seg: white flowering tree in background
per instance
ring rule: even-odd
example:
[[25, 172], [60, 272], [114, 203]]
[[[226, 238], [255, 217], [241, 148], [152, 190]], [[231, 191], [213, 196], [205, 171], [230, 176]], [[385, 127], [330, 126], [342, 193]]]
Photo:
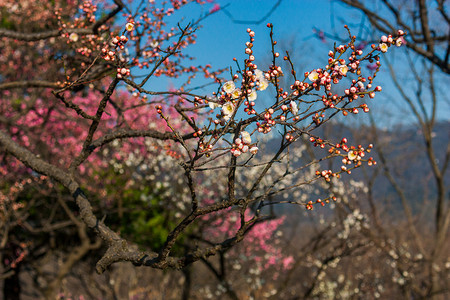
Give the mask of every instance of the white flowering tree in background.
[[[450, 23], [448, 12], [448, 4], [443, 1], [419, 1], [382, 1], [373, 5], [366, 3], [342, 1], [362, 12], [371, 25], [368, 35], [374, 37], [381, 32], [387, 33], [387, 28], [400, 25], [413, 33], [406, 38], [405, 47], [398, 58], [405, 62], [403, 71], [400, 73], [393, 68], [392, 59], [385, 59], [395, 89], [399, 97], [395, 99], [410, 117], [412, 123], [410, 131], [416, 135], [412, 140], [402, 142], [407, 148], [403, 153], [404, 159], [389, 151], [396, 143], [389, 142], [387, 138], [375, 125], [376, 113], [372, 119], [372, 131], [384, 176], [392, 187], [401, 208], [396, 222], [384, 222], [382, 211], [372, 210], [379, 227], [378, 232], [374, 232], [372, 238], [377, 248], [388, 254], [387, 262], [392, 268], [392, 280], [405, 297], [421, 297], [433, 299], [445, 299], [448, 295], [448, 275], [450, 264], [448, 259], [449, 241], [450, 212], [448, 192], [448, 182], [450, 151], [448, 136], [448, 116], [439, 112], [448, 110], [448, 94], [439, 87], [448, 81], [449, 67], [449, 47], [448, 43]], [[397, 232], [390, 233], [393, 224], [400, 227]], [[375, 191], [369, 189], [369, 199], [374, 199]], [[382, 16], [375, 12], [381, 10], [386, 11]], [[407, 180], [397, 174], [408, 174]], [[374, 175], [369, 182], [373, 182], [378, 179]]]
[[[347, 28], [347, 42], [330, 48], [325, 65], [298, 72], [288, 54], [278, 53], [272, 23], [266, 24], [271, 45], [271, 66], [267, 69], [258, 68], [252, 48], [257, 41], [255, 32], [248, 28], [248, 40], [241, 43], [247, 57], [242, 61], [234, 60], [227, 76], [224, 70], [213, 71], [210, 66], [194, 65], [184, 49], [195, 42], [195, 31], [202, 19], [218, 10], [216, 6], [195, 21], [168, 26], [165, 19], [183, 6], [203, 1], [172, 1], [163, 4], [152, 1], [132, 5], [120, 0], [108, 1], [23, 1], [19, 3], [1, 2], [2, 21], [0, 31], [1, 42], [0, 117], [1, 192], [0, 196], [2, 276], [6, 298], [20, 297], [21, 269], [30, 269], [30, 280], [36, 282], [39, 297], [54, 298], [66, 277], [88, 253], [97, 250], [88, 260], [98, 273], [103, 273], [116, 263], [125, 262], [157, 269], [183, 269], [185, 273], [185, 298], [189, 298], [190, 264], [201, 260], [221, 283], [222, 292], [233, 298], [240, 297], [226, 281], [227, 266], [240, 270], [242, 259], [237, 251], [241, 247], [253, 274], [273, 268], [273, 280], [278, 280], [280, 273], [291, 268], [295, 260], [278, 245], [269, 245], [266, 240], [280, 236], [277, 230], [284, 219], [276, 219], [273, 206], [284, 203], [311, 210], [347, 196], [326, 188], [330, 185], [339, 186], [339, 178], [365, 163], [372, 165], [377, 162], [369, 155], [373, 146], [354, 145], [343, 136], [336, 140], [324, 138], [317, 129], [334, 125], [329, 121], [339, 114], [345, 116], [368, 112], [371, 99], [383, 89], [373, 81], [380, 68], [380, 56], [404, 43], [405, 32], [399, 29], [385, 35], [367, 50], [356, 49], [356, 39]], [[351, 255], [342, 240], [346, 241], [353, 227], [363, 227], [364, 216], [354, 210], [343, 219], [337, 241], [341, 246], [341, 255]], [[179, 86], [162, 91], [152, 89], [159, 77], [184, 80]], [[191, 83], [198, 76], [204, 76], [215, 89], [202, 93]], [[317, 158], [304, 156], [298, 146], [307, 143], [319, 149]], [[321, 262], [315, 279], [323, 279], [321, 267], [335, 260], [331, 258]], [[376, 73], [366, 71], [367, 64], [376, 64]], [[317, 285], [313, 282], [305, 297], [312, 295]], [[339, 166], [327, 167], [326, 162], [338, 160]], [[219, 267], [209, 260], [211, 256], [219, 257]], [[289, 82], [287, 89], [280, 85], [280, 77]], [[57, 267], [45, 263], [52, 259], [57, 261]], [[269, 297], [277, 294], [271, 288], [265, 295]], [[289, 69], [279, 67], [283, 61], [288, 63]], [[264, 96], [271, 101], [260, 101]]]

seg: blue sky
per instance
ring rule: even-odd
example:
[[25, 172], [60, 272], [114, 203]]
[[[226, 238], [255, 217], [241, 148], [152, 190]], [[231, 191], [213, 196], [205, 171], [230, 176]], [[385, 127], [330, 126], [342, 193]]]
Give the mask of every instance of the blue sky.
[[[250, 28], [256, 33], [253, 51], [256, 58], [256, 62], [263, 70], [267, 68], [271, 61], [269, 30], [266, 25], [270, 21], [274, 26], [274, 37], [279, 44], [278, 50], [283, 56], [285, 50], [289, 50], [299, 72], [310, 71], [314, 68], [323, 67], [327, 62], [327, 54], [334, 42], [330, 40], [322, 43], [315, 35], [312, 28], [316, 27], [330, 33], [346, 34], [342, 21], [335, 21], [336, 27], [332, 27], [333, 11], [338, 11], [342, 14], [344, 10], [343, 6], [327, 0], [296, 0], [282, 0], [278, 6], [273, 10], [276, 0], [228, 1], [220, 0], [202, 5], [191, 4], [183, 8], [171, 17], [174, 23], [183, 18], [182, 26], [190, 21], [207, 12], [217, 3], [226, 10], [217, 12], [202, 21], [202, 27], [196, 33], [198, 37], [195, 45], [190, 45], [185, 52], [196, 58], [195, 64], [211, 64], [214, 69], [230, 67], [235, 68], [234, 56], [242, 63], [243, 59], [249, 57], [244, 54], [245, 44], [249, 39], [246, 29]], [[239, 24], [240, 21], [248, 22], [259, 21], [271, 11], [270, 15], [259, 24]], [[354, 11], [348, 15], [354, 14], [358, 20], [359, 15]], [[173, 81], [175, 86], [177, 81]]]
[[[298, 72], [310, 71], [314, 68], [323, 67], [326, 63], [328, 50], [332, 48], [333, 40], [328, 38], [324, 41], [320, 41], [314, 34], [313, 28], [318, 28], [327, 33], [336, 35], [345, 38], [347, 32], [342, 25], [346, 24], [353, 28], [352, 34], [358, 35], [359, 26], [361, 22], [361, 14], [354, 9], [350, 9], [336, 1], [328, 0], [282, 0], [268, 18], [258, 24], [240, 24], [239, 21], [258, 21], [269, 12], [278, 1], [274, 0], [228, 1], [216, 0], [215, 2], [202, 5], [191, 4], [183, 8], [170, 18], [175, 22], [179, 21], [181, 16], [185, 20], [181, 24], [186, 24], [211, 9], [216, 3], [225, 8], [227, 13], [220, 10], [202, 21], [202, 27], [196, 33], [198, 37], [196, 45], [191, 45], [187, 50], [189, 54], [197, 58], [194, 64], [211, 64], [214, 69], [229, 67], [235, 67], [233, 56], [242, 61], [247, 56], [244, 54], [245, 44], [248, 40], [247, 28], [251, 28], [256, 34], [253, 49], [257, 64], [263, 69], [269, 64], [270, 46], [269, 31], [266, 25], [268, 21], [274, 24], [275, 39], [279, 42], [279, 53], [284, 56], [284, 50], [289, 50], [296, 63]], [[391, 83], [387, 68], [382, 69], [375, 83], [383, 86], [383, 93], [376, 97], [377, 104], [369, 104], [370, 107], [381, 111], [386, 110], [386, 105], [390, 105], [392, 114], [398, 118], [388, 117], [389, 123], [408, 120], [404, 116], [409, 113], [401, 104], [395, 103], [391, 99], [399, 97], [398, 93]], [[388, 55], [401, 72], [402, 65], [401, 61], [394, 59], [397, 54], [388, 51]], [[440, 117], [448, 120], [448, 99], [441, 109]], [[177, 79], [172, 82], [177, 87]], [[205, 92], [213, 91], [211, 88]]]
[[[274, 24], [275, 37], [278, 41], [295, 40], [298, 46], [305, 42], [306, 37], [308, 43], [315, 45], [326, 54], [328, 47], [324, 47], [316, 38], [312, 37], [314, 26], [319, 27], [331, 32], [331, 7], [342, 6], [334, 4], [326, 0], [307, 0], [303, 1], [283, 0], [268, 18], [260, 24], [241, 24], [234, 22], [224, 11], [219, 11], [205, 20], [202, 28], [197, 33], [198, 37], [197, 44], [191, 48], [201, 59], [219, 67], [225, 67], [233, 64], [232, 57], [244, 57], [245, 44], [248, 40], [247, 28], [251, 28], [256, 33], [255, 50], [256, 59], [264, 59], [270, 49], [269, 31], [266, 25], [268, 21]], [[269, 12], [277, 1], [260, 0], [258, 1], [217, 1], [221, 6], [225, 6], [226, 11], [237, 21], [257, 21]], [[211, 8], [213, 4], [206, 4], [203, 8], [192, 6], [184, 12], [193, 16], [197, 13]], [[340, 25], [340, 31], [344, 33], [344, 28]]]

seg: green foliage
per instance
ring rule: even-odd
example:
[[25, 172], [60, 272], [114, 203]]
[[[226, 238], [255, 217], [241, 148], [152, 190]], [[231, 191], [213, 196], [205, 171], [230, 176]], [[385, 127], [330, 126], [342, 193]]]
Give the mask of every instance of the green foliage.
[[13, 22], [10, 21], [8, 17], [9, 15], [9, 13], [7, 13], [6, 9], [1, 9], [0, 12], [0, 27], [4, 29], [13, 30], [15, 27], [13, 23]]
[[[157, 188], [155, 182], [140, 182], [140, 185], [127, 185], [129, 178], [133, 176], [131, 169], [124, 172], [130, 172], [129, 176], [117, 176], [116, 172], [110, 169], [105, 171], [102, 177], [108, 179], [104, 181], [112, 183], [105, 186], [109, 199], [114, 198], [114, 213], [108, 212], [108, 223], [121, 233], [122, 236], [132, 238], [135, 243], [143, 247], [148, 247], [156, 251], [161, 249], [169, 233], [177, 225], [174, 206], [169, 199], [163, 199], [164, 187]], [[172, 251], [176, 253], [181, 250], [180, 245], [185, 240], [181, 237]], [[128, 187], [122, 189], [119, 187]]]
[[168, 210], [164, 209], [162, 204], [163, 200], [158, 196], [158, 192], [149, 187], [145, 187], [141, 190], [126, 190], [124, 194], [123, 205], [123, 210], [126, 212], [121, 220], [121, 232], [129, 236], [132, 236], [136, 238], [136, 242], [144, 246], [149, 246], [155, 249], [161, 248], [169, 231], [168, 228], [173, 228], [176, 224], [172, 221], [174, 218]]

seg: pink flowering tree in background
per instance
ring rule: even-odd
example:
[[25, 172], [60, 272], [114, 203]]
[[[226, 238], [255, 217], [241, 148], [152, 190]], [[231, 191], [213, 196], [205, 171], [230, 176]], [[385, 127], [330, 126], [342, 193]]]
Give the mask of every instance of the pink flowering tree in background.
[[[329, 121], [338, 114], [347, 115], [368, 112], [370, 102], [382, 88], [373, 81], [380, 67], [379, 58], [389, 48], [401, 46], [405, 33], [401, 30], [385, 36], [366, 51], [355, 48], [356, 38], [348, 31], [348, 42], [330, 49], [325, 65], [299, 73], [287, 52], [284, 56], [278, 52], [272, 24], [267, 24], [271, 46], [271, 66], [267, 69], [258, 68], [252, 48], [257, 41], [255, 32], [248, 28], [248, 41], [242, 41], [246, 59], [230, 61], [233, 66], [228, 72], [198, 65], [184, 51], [196, 38], [195, 33], [202, 19], [218, 10], [217, 4], [206, 14], [193, 21], [169, 26], [166, 19], [183, 6], [205, 4], [201, 1], [143, 2], [136, 4], [115, 1], [23, 1], [19, 4], [1, 0], [0, 10], [4, 16], [0, 30], [1, 63], [0, 90], [0, 173], [0, 220], [3, 273], [5, 293], [20, 295], [20, 265], [34, 268], [32, 277], [44, 281], [38, 288], [45, 297], [52, 298], [71, 269], [90, 251], [97, 250], [95, 269], [100, 274], [116, 263], [125, 261], [157, 269], [185, 269], [195, 261], [202, 261], [221, 283], [230, 297], [239, 298], [225, 279], [226, 270], [240, 270], [243, 254], [253, 273], [273, 268], [273, 280], [293, 265], [293, 258], [278, 244], [271, 244], [284, 220], [276, 217], [274, 206], [282, 203], [304, 207], [308, 210], [336, 201], [339, 195], [319, 186], [334, 184], [340, 177], [365, 163], [372, 165], [376, 163], [369, 153], [373, 146], [352, 145], [344, 136], [335, 141], [319, 136], [318, 127], [334, 126]], [[309, 159], [297, 153], [294, 146], [307, 142], [321, 150], [319, 157]], [[48, 271], [33, 262], [43, 262], [56, 252], [60, 266], [48, 276]], [[159, 78], [177, 78], [182, 83], [173, 88], [152, 90]], [[193, 83], [201, 76], [213, 89], [202, 93]], [[339, 167], [332, 169], [325, 166], [327, 160], [339, 160]], [[365, 73], [367, 64], [376, 64], [375, 75]], [[288, 88], [281, 87], [280, 80], [289, 81]], [[210, 256], [218, 256], [219, 263], [209, 260]], [[283, 61], [288, 63], [289, 69], [279, 67]], [[317, 197], [312, 190], [323, 194]]]

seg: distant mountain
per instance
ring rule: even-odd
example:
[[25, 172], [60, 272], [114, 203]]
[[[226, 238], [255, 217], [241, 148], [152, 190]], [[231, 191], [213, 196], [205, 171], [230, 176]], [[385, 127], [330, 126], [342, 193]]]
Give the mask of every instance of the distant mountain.
[[[334, 123], [323, 127], [319, 127], [314, 133], [333, 141], [338, 141], [343, 137], [347, 137], [350, 146], [360, 144], [365, 147], [370, 143], [376, 145], [370, 154], [379, 163], [371, 167], [365, 166], [352, 172], [351, 176], [343, 176], [342, 180], [362, 180], [367, 182], [375, 176], [373, 187], [374, 199], [376, 203], [392, 209], [400, 209], [401, 205], [398, 195], [394, 188], [385, 175], [385, 170], [380, 158], [380, 150], [387, 162], [387, 167], [392, 176], [404, 193], [415, 213], [434, 213], [434, 204], [437, 189], [429, 159], [426, 154], [425, 140], [420, 129], [415, 125], [390, 127], [389, 130], [377, 128], [376, 132], [368, 126], [351, 126], [341, 123]], [[442, 168], [443, 163], [450, 139], [450, 121], [444, 121], [434, 124], [432, 144], [439, 168]], [[319, 158], [326, 154], [323, 149], [314, 148], [314, 152]], [[445, 173], [446, 186], [450, 186], [450, 166]], [[335, 160], [333, 170], [338, 170], [341, 164], [340, 160]], [[280, 143], [271, 143], [274, 151]], [[301, 140], [293, 145], [301, 145]]]

